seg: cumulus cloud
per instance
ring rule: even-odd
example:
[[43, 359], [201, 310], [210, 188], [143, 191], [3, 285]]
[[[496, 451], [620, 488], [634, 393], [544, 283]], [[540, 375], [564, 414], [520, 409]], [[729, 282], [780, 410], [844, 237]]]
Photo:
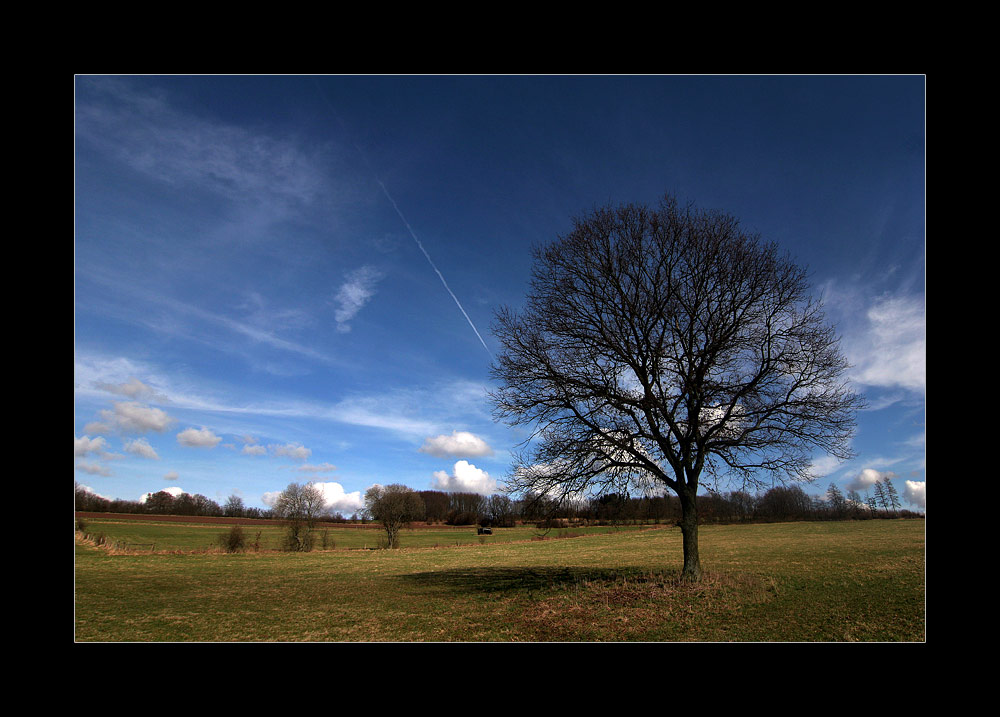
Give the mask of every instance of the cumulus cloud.
[[[103, 437], [99, 436], [92, 438], [86, 435], [79, 438], [74, 437], [74, 458], [84, 458], [92, 454], [105, 461], [123, 458], [120, 454], [111, 453], [107, 451], [108, 443]], [[108, 467], [102, 464], [83, 461], [76, 464], [76, 469], [89, 474], [96, 475], [109, 476], [113, 474]]]
[[323, 494], [326, 508], [334, 512], [339, 512], [346, 515], [352, 514], [361, 510], [363, 506], [363, 500], [360, 490], [346, 493], [342, 485], [336, 482], [317, 482], [312, 484], [319, 489]]
[[435, 471], [431, 485], [432, 489], [448, 492], [465, 492], [489, 495], [497, 491], [496, 481], [485, 471], [464, 460], [459, 460], [454, 464], [453, 471], [450, 475], [445, 471]]
[[107, 500], [113, 500], [113, 498], [98, 493], [89, 486], [81, 484], [78, 484], [77, 487], [83, 491], [91, 495]]
[[155, 450], [148, 442], [145, 438], [139, 438], [126, 441], [123, 448], [128, 452], [141, 457], [152, 459], [160, 459]]
[[375, 286], [382, 277], [381, 271], [369, 266], [364, 266], [347, 275], [345, 282], [341, 285], [334, 299], [337, 306], [335, 317], [338, 332], [349, 332], [351, 328], [349, 323], [375, 293]]
[[175, 481], [180, 475], [175, 471], [170, 471], [162, 477], [166, 480], [171, 481]]
[[444, 457], [448, 456], [457, 457], [461, 456], [474, 457], [490, 456], [494, 454], [493, 449], [481, 438], [469, 432], [455, 430], [450, 436], [445, 434], [427, 438], [420, 451], [437, 457]]
[[256, 445], [245, 445], [242, 450], [243, 454], [256, 456], [265, 455], [267, 451], [264, 446]]
[[856, 490], [863, 492], [869, 489], [878, 481], [883, 481], [889, 479], [896, 478], [898, 475], [891, 471], [883, 472], [870, 468], [866, 468], [859, 473], [847, 484], [847, 488]]
[[112, 475], [111, 471], [104, 465], [85, 462], [86, 461], [82, 461], [76, 464], [76, 470], [79, 470], [89, 474], [96, 475], [108, 476]]
[[904, 500], [909, 504], [916, 506], [922, 509], [926, 509], [925, 481], [918, 481], [906, 480], [903, 495]]
[[100, 455], [105, 453], [108, 445], [105, 439], [100, 436], [94, 438], [84, 435], [83, 437], [75, 438], [74, 449], [74, 453], [75, 457], [84, 457], [90, 453], [94, 453]]
[[113, 430], [117, 430], [123, 433], [131, 433], [164, 432], [176, 421], [162, 410], [134, 401], [129, 402], [114, 402], [112, 410], [104, 409], [99, 412], [101, 421], [88, 424], [84, 430], [88, 432], [109, 432]]
[[220, 437], [216, 435], [209, 429], [203, 427], [202, 429], [189, 428], [181, 432], [177, 436], [177, 442], [181, 445], [191, 447], [214, 447], [221, 441]]
[[150, 496], [158, 492], [165, 492], [174, 497], [178, 497], [185, 492], [181, 487], [172, 486], [148, 493], [143, 494], [139, 499], [141, 503], [147, 502]]
[[115, 384], [99, 381], [94, 382], [95, 387], [108, 392], [118, 395], [122, 395], [132, 399], [147, 398], [145, 399], [157, 398], [162, 399], [165, 398], [155, 393], [153, 389], [135, 377], [131, 377], [126, 383]]
[[290, 457], [296, 460], [307, 460], [311, 454], [311, 450], [299, 444], [294, 444], [290, 443], [283, 445], [278, 445], [272, 444], [268, 446], [271, 450], [273, 455]]

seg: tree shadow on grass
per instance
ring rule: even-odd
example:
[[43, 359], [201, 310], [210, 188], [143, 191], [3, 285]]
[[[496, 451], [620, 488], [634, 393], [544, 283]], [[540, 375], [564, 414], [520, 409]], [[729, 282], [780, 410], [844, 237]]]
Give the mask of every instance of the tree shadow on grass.
[[623, 581], [667, 581], [675, 579], [678, 571], [666, 571], [651, 573], [648, 568], [629, 567], [605, 568], [562, 566], [536, 566], [532, 567], [475, 567], [413, 573], [400, 576], [403, 581], [415, 585], [464, 593], [474, 592], [491, 593], [511, 593], [540, 591], [589, 584], [611, 584]]

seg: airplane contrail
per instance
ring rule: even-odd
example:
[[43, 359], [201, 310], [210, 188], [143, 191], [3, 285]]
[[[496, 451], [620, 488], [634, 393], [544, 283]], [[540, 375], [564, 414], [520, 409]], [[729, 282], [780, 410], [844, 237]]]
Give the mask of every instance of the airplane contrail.
[[[411, 236], [446, 289], [453, 299], [488, 354], [492, 360], [494, 357], [476, 327], [456, 296], [447, 283], [444, 277], [435, 264], [405, 217], [383, 183], [374, 171], [366, 155], [356, 143], [352, 142], [356, 150], [372, 172], [383, 193], [391, 204]], [[316, 85], [320, 95], [329, 107], [347, 134], [347, 127], [317, 81]]]
[[471, 319], [466, 312], [457, 298], [448, 285], [445, 279], [432, 260], [430, 256], [391, 196], [382, 181], [376, 177], [376, 181], [402, 221], [413, 239], [427, 260], [431, 267], [438, 276], [445, 288], [451, 296], [473, 330], [492, 360], [493, 356]]

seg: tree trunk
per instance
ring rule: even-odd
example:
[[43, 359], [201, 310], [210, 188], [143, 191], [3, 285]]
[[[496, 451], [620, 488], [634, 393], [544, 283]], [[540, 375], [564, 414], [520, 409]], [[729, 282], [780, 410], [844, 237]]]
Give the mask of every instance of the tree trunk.
[[680, 525], [682, 532], [684, 563], [681, 578], [694, 581], [700, 580], [702, 573], [699, 556], [698, 545], [698, 517], [695, 491], [683, 490], [679, 492], [681, 507], [681, 516]]

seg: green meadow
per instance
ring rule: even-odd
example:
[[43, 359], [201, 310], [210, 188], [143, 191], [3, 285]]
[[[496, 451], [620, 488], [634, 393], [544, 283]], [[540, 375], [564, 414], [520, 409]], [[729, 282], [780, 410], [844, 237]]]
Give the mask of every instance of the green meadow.
[[925, 522], [917, 519], [701, 526], [700, 546], [705, 578], [695, 585], [678, 580], [682, 562], [680, 530], [666, 525], [626, 530], [598, 528], [542, 532], [532, 528], [495, 529], [493, 536], [477, 536], [474, 528], [422, 527], [404, 531], [400, 550], [376, 550], [378, 530], [331, 526], [326, 548], [300, 554], [269, 549], [281, 544], [279, 527], [244, 526], [251, 543], [260, 529], [262, 550], [228, 555], [214, 547], [227, 526], [88, 520], [87, 530], [123, 543], [156, 544], [154, 553], [143, 546], [114, 551], [77, 538], [75, 546], [75, 639], [79, 642], [731, 642], [919, 642], [925, 639]]

